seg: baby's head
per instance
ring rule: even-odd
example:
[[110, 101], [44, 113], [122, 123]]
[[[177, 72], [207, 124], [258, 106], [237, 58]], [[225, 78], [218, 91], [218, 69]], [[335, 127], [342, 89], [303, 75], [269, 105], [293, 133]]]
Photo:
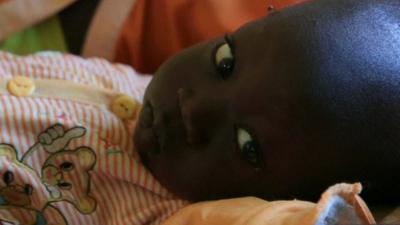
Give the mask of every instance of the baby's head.
[[337, 182], [350, 182], [361, 181], [371, 185], [372, 198], [393, 194], [384, 182], [393, 178], [383, 172], [395, 168], [400, 169], [400, 163], [395, 161], [400, 145], [400, 26], [400, 6], [397, 0], [317, 0], [273, 13], [262, 19], [248, 24], [231, 34], [195, 46], [182, 52], [163, 65], [155, 75], [145, 94], [144, 105], [135, 134], [135, 142], [144, 162], [159, 181], [170, 190], [180, 196], [192, 200], [199, 200], [251, 195], [268, 198], [315, 198], [327, 187]]

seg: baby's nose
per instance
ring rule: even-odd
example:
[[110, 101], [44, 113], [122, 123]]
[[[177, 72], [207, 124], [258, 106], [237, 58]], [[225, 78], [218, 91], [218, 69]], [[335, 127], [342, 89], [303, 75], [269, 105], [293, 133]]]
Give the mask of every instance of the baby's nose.
[[186, 139], [189, 144], [196, 145], [202, 145], [207, 143], [212, 136], [218, 126], [218, 120], [223, 114], [223, 106], [224, 104], [222, 98], [212, 98], [210, 93], [205, 93], [197, 92], [193, 90], [189, 89], [180, 88], [178, 91], [178, 101], [182, 118], [186, 133]]

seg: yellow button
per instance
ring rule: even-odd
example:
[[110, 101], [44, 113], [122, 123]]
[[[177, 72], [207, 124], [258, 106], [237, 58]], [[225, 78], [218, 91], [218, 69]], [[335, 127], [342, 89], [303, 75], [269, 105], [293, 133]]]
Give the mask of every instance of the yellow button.
[[14, 76], [8, 83], [7, 88], [10, 94], [14, 95], [15, 96], [22, 97], [29, 96], [33, 93], [35, 89], [35, 85], [32, 79], [22, 76]]
[[137, 101], [131, 97], [126, 95], [121, 95], [117, 97], [116, 97], [113, 102], [112, 101], [111, 108], [112, 112], [122, 119], [134, 119], [134, 118], [139, 107], [139, 105]]

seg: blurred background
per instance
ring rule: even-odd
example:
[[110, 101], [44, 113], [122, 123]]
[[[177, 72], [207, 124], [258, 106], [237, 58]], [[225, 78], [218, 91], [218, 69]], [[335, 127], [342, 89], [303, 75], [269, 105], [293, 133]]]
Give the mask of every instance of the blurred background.
[[129, 64], [142, 73], [151, 74], [166, 60], [177, 52], [194, 44], [232, 32], [247, 22], [267, 15], [288, 6], [299, 3], [306, 0], [0, 0], [0, 50], [7, 51], [21, 55], [29, 54], [40, 51], [59, 51], [89, 57], [102, 57], [111, 61]]

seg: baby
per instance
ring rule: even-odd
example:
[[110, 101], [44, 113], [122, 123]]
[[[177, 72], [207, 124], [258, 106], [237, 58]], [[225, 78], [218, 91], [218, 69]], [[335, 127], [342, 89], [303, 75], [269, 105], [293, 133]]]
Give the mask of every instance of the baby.
[[366, 187], [364, 194], [368, 201], [400, 202], [400, 172], [400, 126], [400, 4], [398, 0], [319, 0], [276, 12], [221, 38], [197, 45], [179, 54], [161, 67], [148, 87], [144, 99], [144, 105], [136, 131], [135, 142], [146, 165], [159, 181], [167, 188], [185, 199], [200, 200], [252, 195], [268, 199], [275, 199], [296, 197], [315, 200], [325, 188], [333, 183], [361, 181]]
[[[70, 55], [43, 53], [27, 57], [19, 57], [0, 52], [0, 222], [16, 224], [176, 224], [255, 224], [266, 223], [337, 224], [344, 221], [355, 223], [374, 223], [373, 218], [357, 194], [362, 190], [359, 184], [334, 186], [324, 194], [318, 204], [298, 201], [268, 202], [255, 198], [245, 198], [189, 204], [188, 200], [193, 202], [251, 195], [268, 199], [289, 198], [315, 199], [329, 186], [337, 182], [362, 180], [368, 184], [366, 195], [370, 200], [396, 200], [396, 174], [387, 173], [399, 167], [396, 161], [397, 134], [396, 75], [400, 52], [397, 23], [400, 19], [397, 1], [320, 0], [271, 14], [223, 38], [196, 46], [178, 55], [162, 67], [148, 86], [150, 78], [137, 76], [129, 67], [111, 64], [99, 59], [84, 60]], [[138, 122], [137, 112], [147, 86]]]

